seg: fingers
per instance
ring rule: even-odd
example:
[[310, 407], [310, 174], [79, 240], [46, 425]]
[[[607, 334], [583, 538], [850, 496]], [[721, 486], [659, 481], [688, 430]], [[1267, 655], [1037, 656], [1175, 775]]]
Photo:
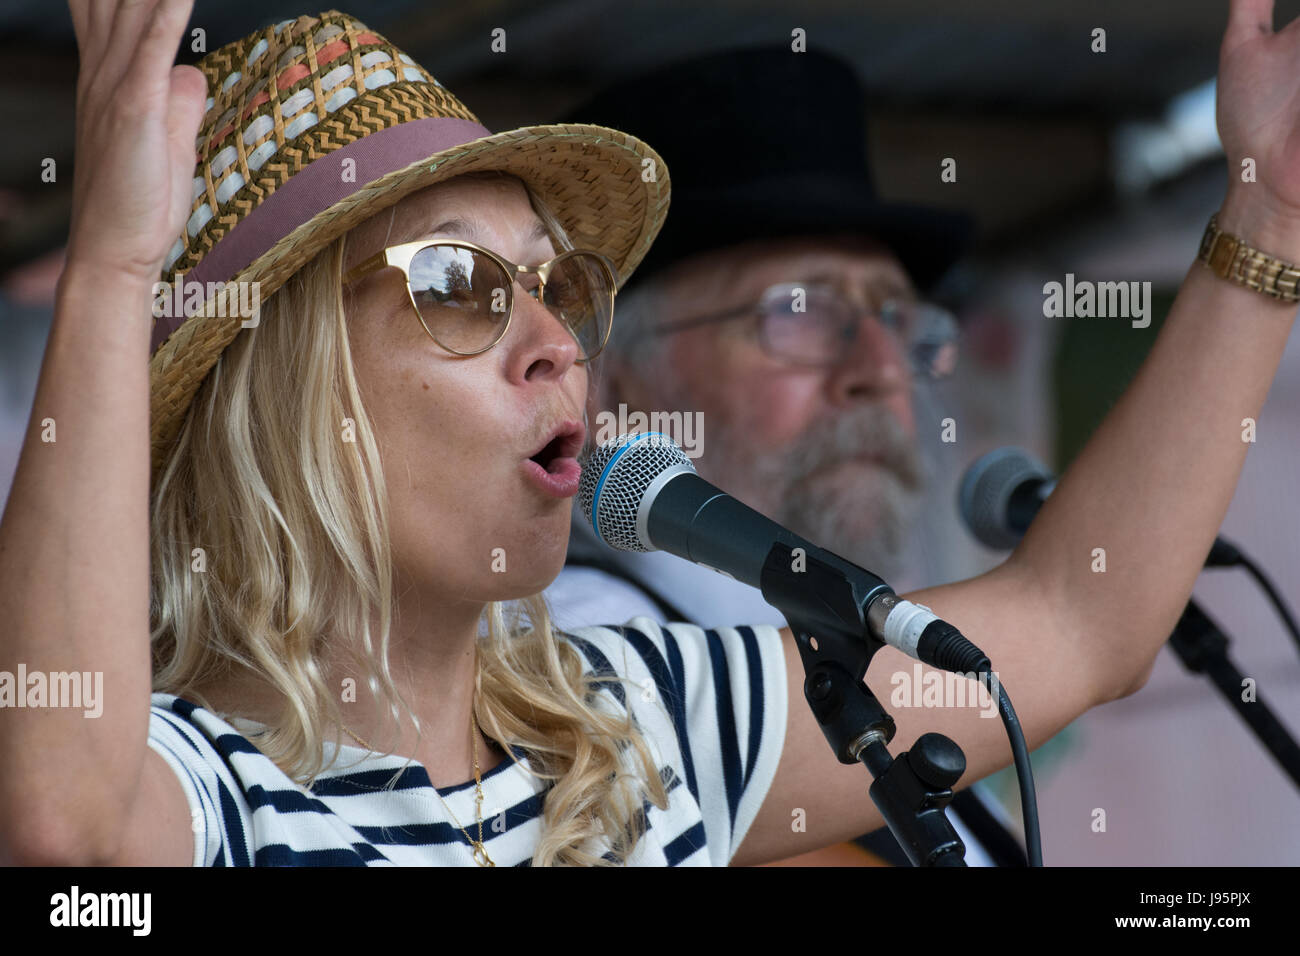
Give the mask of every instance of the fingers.
[[112, 0], [107, 0], [99, 5], [100, 10], [96, 11], [92, 0], [69, 0], [69, 10], [78, 47], [79, 61], [79, 84], [87, 82], [94, 74], [107, 39], [107, 34], [99, 23], [104, 7], [112, 7]]
[[194, 0], [161, 0], [154, 9], [148, 28], [135, 53], [135, 57], [140, 69], [150, 80], [161, 83], [164, 88], [170, 88], [170, 74], [181, 38], [189, 21]]
[[76, 111], [78, 116], [82, 113], [81, 101], [82, 93], [88, 76], [86, 64], [86, 54], [88, 42], [89, 20], [88, 10], [85, 5], [85, 0], [69, 0], [69, 13], [72, 22], [78, 50], [77, 104]]
[[112, 20], [116, 10], [117, 0], [84, 0], [89, 12], [89, 21], [92, 32], [102, 32], [107, 37], [106, 30], [111, 27]]
[[84, 4], [87, 9], [88, 34], [87, 32], [88, 47], [86, 53], [89, 64], [97, 67], [104, 54], [111, 31], [112, 20], [117, 6], [116, 0], [84, 0]]
[[199, 161], [195, 144], [203, 118], [207, 92], [206, 80], [201, 71], [192, 66], [176, 65], [171, 68], [171, 91], [168, 102], [167, 122], [168, 136], [175, 154], [184, 164], [195, 165]]
[[[135, 68], [142, 68], [142, 50], [144, 42], [141, 38], [152, 21], [159, 6], [159, 0], [120, 0], [114, 13], [97, 81], [103, 83], [106, 90], [116, 87], [123, 76]], [[167, 67], [171, 66], [172, 58], [168, 58]]]
[[110, 96], [128, 74], [137, 83], [151, 87], [164, 96], [169, 85], [168, 75], [193, 5], [193, 0], [68, 0], [81, 50], [81, 86], [95, 85], [100, 98]]
[[1243, 42], [1258, 38], [1261, 35], [1268, 35], [1272, 33], [1273, 17], [1273, 0], [1230, 0], [1229, 14], [1223, 42], [1223, 49], [1228, 50]]
[[201, 71], [192, 66], [178, 65], [171, 68], [171, 85], [167, 108], [168, 169], [174, 170], [169, 208], [173, 211], [172, 235], [182, 234], [189, 214], [192, 195], [192, 181], [199, 158], [195, 143], [204, 113], [207, 89], [206, 81]]
[[69, 12], [73, 25], [75, 37], [80, 51], [84, 48], [88, 26], [88, 12], [84, 4], [84, 0], [69, 0]]

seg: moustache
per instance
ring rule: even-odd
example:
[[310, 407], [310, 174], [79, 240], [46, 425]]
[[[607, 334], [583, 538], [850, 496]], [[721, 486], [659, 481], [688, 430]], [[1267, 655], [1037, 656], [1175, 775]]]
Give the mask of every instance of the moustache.
[[915, 441], [888, 410], [880, 407], [864, 407], [814, 426], [803, 434], [782, 456], [793, 479], [797, 481], [821, 471], [856, 459], [871, 458], [895, 475], [900, 484], [908, 490], [920, 490], [925, 478], [923, 463]]

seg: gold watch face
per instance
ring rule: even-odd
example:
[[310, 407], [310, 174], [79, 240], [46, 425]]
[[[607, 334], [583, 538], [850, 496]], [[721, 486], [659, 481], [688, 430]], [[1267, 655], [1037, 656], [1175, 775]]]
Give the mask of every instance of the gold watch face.
[[1207, 260], [1212, 270], [1221, 277], [1226, 277], [1236, 254], [1239, 242], [1236, 238], [1220, 232], [1216, 235], [1211, 247]]
[[1290, 302], [1300, 301], [1300, 268], [1276, 259], [1245, 244], [1241, 239], [1219, 230], [1216, 217], [1212, 217], [1204, 235], [1198, 257], [1206, 263], [1215, 275], [1248, 287], [1263, 294]]

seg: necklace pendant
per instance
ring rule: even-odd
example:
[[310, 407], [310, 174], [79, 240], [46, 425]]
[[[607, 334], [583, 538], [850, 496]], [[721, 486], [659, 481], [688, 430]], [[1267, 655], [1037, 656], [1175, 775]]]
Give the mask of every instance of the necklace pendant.
[[487, 855], [484, 845], [480, 842], [472, 841], [474, 846], [473, 853], [473, 857], [476, 863], [481, 867], [495, 867], [495, 863]]

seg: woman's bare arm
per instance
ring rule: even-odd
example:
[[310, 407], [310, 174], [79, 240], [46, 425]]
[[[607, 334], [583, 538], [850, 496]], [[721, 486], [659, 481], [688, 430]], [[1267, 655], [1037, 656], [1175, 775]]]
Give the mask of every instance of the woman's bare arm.
[[[117, 855], [124, 826], [133, 815], [146, 756], [151, 678], [149, 651], [149, 403], [148, 364], [152, 289], [168, 247], [183, 227], [195, 159], [193, 145], [205, 96], [203, 78], [193, 67], [171, 67], [193, 0], [122, 2], [72, 0], [70, 7], [82, 55], [77, 95], [77, 162], [67, 266], [59, 281], [55, 312], [26, 438], [0, 528], [0, 669], [102, 674], [102, 713], [88, 718], [84, 708], [6, 708], [0, 711], [0, 862], [98, 863]], [[43, 441], [50, 419], [55, 441]]]
[[[1183, 609], [1230, 502], [1250, 444], [1243, 440], [1243, 419], [1258, 419], [1298, 309], [1217, 277], [1196, 262], [1185, 279], [1151, 352], [1127, 390], [1068, 470], [1009, 561], [981, 577], [906, 595], [953, 624], [987, 653], [1023, 724], [1031, 750], [1088, 709], [1140, 689]], [[1234, 184], [1221, 208], [1220, 225], [1273, 255], [1300, 263], [1300, 53], [1300, 20], [1276, 35], [1259, 27], [1271, 23], [1272, 0], [1234, 0], [1221, 54], [1218, 123], [1234, 177], [1244, 156], [1257, 159], [1260, 182]], [[767, 799], [736, 860], [761, 862], [815, 849], [882, 825], [879, 814], [866, 798], [867, 775], [861, 767], [838, 765], [803, 699], [801, 664], [787, 631], [790, 707], [782, 763]], [[913, 680], [913, 662], [888, 647], [875, 656], [866, 683], [898, 722], [893, 752], [907, 749], [923, 732], [938, 731], [958, 741], [968, 760], [962, 787], [1012, 762], [1004, 726], [974, 706], [890, 707], [891, 691]], [[796, 806], [806, 811], [806, 833], [791, 833], [791, 813]], [[1104, 549], [1104, 572], [1095, 549]]]
[[[150, 686], [148, 650], [148, 330], [149, 285], [115, 275], [82, 272], [72, 264], [61, 278], [54, 320], [22, 454], [0, 528], [0, 618], [8, 623], [0, 637], [0, 659], [11, 673], [23, 662], [28, 671], [102, 673], [102, 716], [88, 719], [81, 709], [0, 709], [0, 843], [6, 857], [61, 853], [74, 846], [92, 848], [82, 827], [101, 817], [116, 818], [126, 813], [143, 756]], [[42, 420], [52, 420], [56, 441], [44, 444]]]

